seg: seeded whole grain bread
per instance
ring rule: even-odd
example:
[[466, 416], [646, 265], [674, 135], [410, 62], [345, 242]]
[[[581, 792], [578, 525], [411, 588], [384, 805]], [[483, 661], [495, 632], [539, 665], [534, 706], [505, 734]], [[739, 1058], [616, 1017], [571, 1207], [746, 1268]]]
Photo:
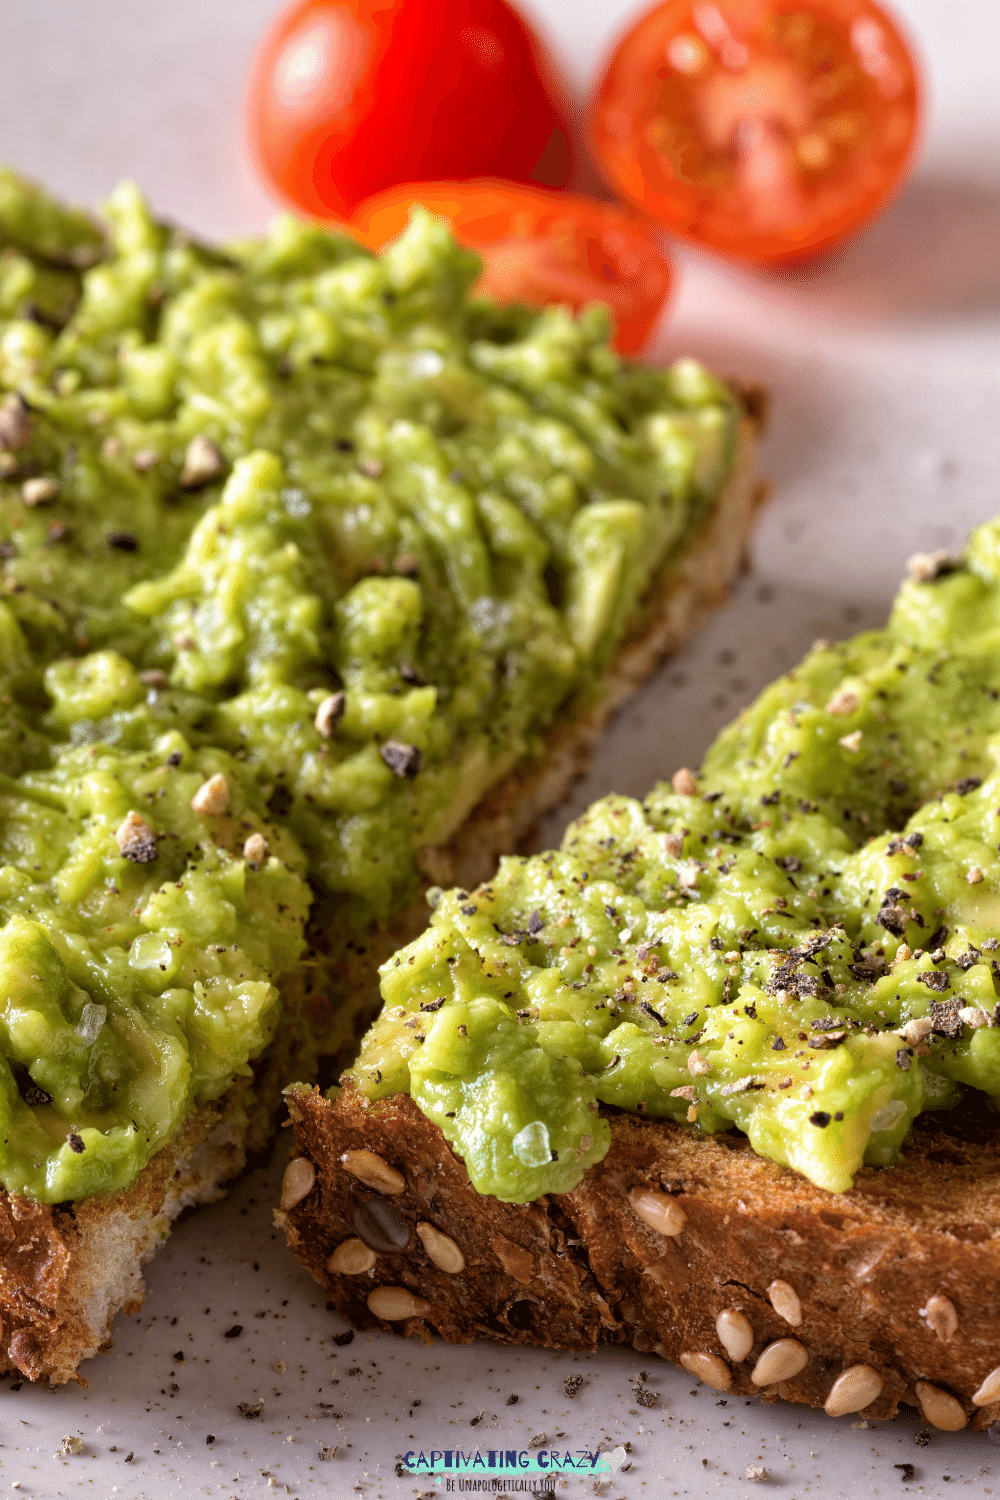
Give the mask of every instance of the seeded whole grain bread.
[[[239, 1080], [217, 1104], [196, 1113], [123, 1192], [64, 1205], [44, 1205], [0, 1191], [0, 1370], [56, 1385], [76, 1378], [79, 1364], [108, 1346], [115, 1313], [138, 1311], [144, 1298], [143, 1265], [164, 1242], [175, 1219], [188, 1207], [218, 1199], [251, 1152], [262, 1148], [273, 1131], [280, 1102], [279, 1086], [303, 1068], [287, 1048], [267, 1055], [251, 1080]], [[548, 809], [555, 805], [581, 770], [601, 729], [665, 656], [678, 647], [711, 609], [724, 599], [745, 555], [750, 524], [762, 494], [750, 478], [753, 438], [763, 416], [761, 393], [743, 392], [745, 411], [732, 476], [678, 559], [667, 564], [649, 589], [644, 604], [598, 688], [588, 701], [569, 706], [545, 737], [540, 758], [511, 772], [486, 797], [446, 845], [421, 851], [421, 866], [430, 883], [478, 883]], [[370, 930], [367, 941], [333, 951], [326, 941], [289, 986], [285, 1006], [303, 1010], [321, 1024], [342, 1003], [361, 1034], [377, 999], [377, 967], [426, 923], [427, 909], [424, 901]], [[305, 988], [319, 976], [322, 994]]]
[[853, 1191], [834, 1196], [759, 1154], [737, 1133], [707, 1136], [674, 1124], [608, 1111], [612, 1146], [574, 1191], [517, 1206], [477, 1192], [441, 1133], [405, 1094], [372, 1103], [350, 1084], [331, 1102], [316, 1089], [288, 1091], [296, 1143], [276, 1217], [292, 1249], [352, 1325], [456, 1342], [478, 1339], [587, 1351], [606, 1340], [657, 1353], [717, 1389], [824, 1406], [830, 1414], [889, 1418], [902, 1402], [918, 1406], [927, 1422], [946, 1430], [986, 1426], [1000, 1417], [1000, 1126], [994, 1113], [919, 1116], [897, 1167], [859, 1172]]

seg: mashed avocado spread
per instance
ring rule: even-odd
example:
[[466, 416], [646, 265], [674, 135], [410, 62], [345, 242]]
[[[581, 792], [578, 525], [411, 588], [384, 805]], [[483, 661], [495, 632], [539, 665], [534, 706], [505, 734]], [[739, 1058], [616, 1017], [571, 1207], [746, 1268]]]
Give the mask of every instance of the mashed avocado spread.
[[[672, 564], [731, 471], [739, 411], [729, 391], [688, 360], [663, 373], [625, 364], [608, 349], [605, 313], [499, 307], [466, 295], [479, 263], [424, 212], [380, 259], [343, 237], [282, 217], [268, 238], [213, 249], [154, 219], [132, 186], [115, 192], [100, 224], [0, 170], [0, 1179], [8, 1190], [58, 1202], [126, 1185], [192, 1108], [221, 1096], [277, 1034], [297, 1025], [288, 997], [298, 983], [335, 996], [338, 955], [419, 891], [418, 850], [446, 841], [492, 783], [533, 752], [561, 706], [585, 700], [655, 577]], [[552, 1109], [572, 1099], [564, 1062], [503, 1008], [506, 1045], [552, 1080]], [[303, 962], [310, 906], [326, 937]]]
[[475, 1187], [515, 1203], [571, 1189], [608, 1148], [609, 1130], [599, 1105], [687, 1123], [699, 1131], [742, 1130], [756, 1150], [835, 1192], [847, 1189], [861, 1164], [891, 1165], [917, 1113], [960, 1106], [965, 1088], [1000, 1099], [1000, 520], [975, 532], [963, 562], [918, 558], [885, 629], [835, 646], [819, 643], [803, 663], [769, 688], [714, 742], [697, 780], [685, 771], [640, 802], [618, 796], [603, 798], [569, 829], [559, 852], [503, 860], [497, 878], [474, 892], [439, 893], [430, 928], [382, 969], [383, 1014], [366, 1039], [353, 1078], [371, 1098], [406, 1089], [463, 1157]]

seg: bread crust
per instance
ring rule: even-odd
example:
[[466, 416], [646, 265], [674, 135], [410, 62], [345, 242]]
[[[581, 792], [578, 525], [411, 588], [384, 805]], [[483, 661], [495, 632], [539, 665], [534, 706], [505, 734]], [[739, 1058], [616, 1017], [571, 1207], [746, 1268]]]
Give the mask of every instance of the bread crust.
[[[898, 1167], [860, 1171], [852, 1191], [834, 1196], [755, 1152], [736, 1132], [711, 1137], [675, 1124], [608, 1111], [612, 1146], [573, 1192], [515, 1206], [476, 1192], [438, 1128], [403, 1094], [372, 1103], [349, 1084], [332, 1103], [316, 1089], [289, 1091], [297, 1151], [313, 1162], [316, 1182], [307, 1197], [276, 1217], [292, 1249], [346, 1318], [358, 1328], [380, 1327], [416, 1337], [593, 1350], [601, 1340], [627, 1344], [680, 1364], [682, 1355], [711, 1355], [708, 1373], [718, 1388], [824, 1406], [839, 1375], [859, 1365], [875, 1371], [883, 1382], [880, 1394], [862, 1409], [863, 1417], [891, 1418], [901, 1402], [916, 1405], [935, 1423], [934, 1397], [917, 1389], [925, 1382], [958, 1404], [948, 1409], [977, 1429], [1000, 1418], [1000, 1402], [977, 1408], [970, 1399], [1000, 1362], [1000, 1127], [990, 1118], [923, 1116], [911, 1133]], [[366, 1275], [336, 1274], [329, 1257], [340, 1243], [370, 1229], [362, 1206], [374, 1198], [410, 1232], [406, 1249], [381, 1254]], [[382, 1198], [346, 1170], [344, 1152], [372, 1151], [405, 1176], [405, 1191]], [[804, 1346], [808, 1360], [796, 1376], [760, 1387], [751, 1376], [764, 1348], [789, 1338]], [[368, 1295], [380, 1285], [406, 1288], [430, 1305], [425, 1314], [390, 1322], [369, 1310]], [[465, 1261], [458, 1275], [438, 1269], [414, 1230], [423, 1221], [455, 1241]], [[651, 1227], [629, 1200], [634, 1189], [665, 1195], [681, 1232], [667, 1235]], [[743, 1315], [752, 1327], [753, 1346], [737, 1361], [720, 1340], [716, 1320], [726, 1309]], [[774, 1301], [802, 1319], [792, 1324], [777, 1311], [768, 1292], [776, 1281], [791, 1287], [794, 1300], [775, 1292]]]
[[233, 1089], [220, 1106], [197, 1111], [173, 1140], [152, 1158], [130, 1187], [115, 1194], [61, 1205], [41, 1204], [0, 1190], [0, 1318], [3, 1351], [0, 1370], [55, 1385], [71, 1380], [87, 1385], [77, 1372], [80, 1362], [108, 1347], [113, 1318], [118, 1311], [137, 1312], [145, 1298], [141, 1267], [166, 1239], [172, 1222], [187, 1207], [222, 1197], [222, 1184], [239, 1173], [245, 1161], [249, 1122], [244, 1089]]
[[[248, 1151], [262, 1148], [273, 1126], [279, 1083], [295, 1075], [315, 1076], [314, 1048], [304, 1039], [297, 1058], [274, 1048], [257, 1067], [251, 1102], [246, 1080], [238, 1082], [215, 1107], [197, 1112], [123, 1192], [55, 1207], [0, 1193], [0, 1368], [54, 1384], [76, 1379], [79, 1363], [106, 1347], [116, 1311], [137, 1312], [145, 1296], [141, 1267], [165, 1240], [174, 1219], [186, 1207], [221, 1197], [226, 1183], [241, 1171]], [[540, 754], [499, 781], [447, 844], [421, 852], [427, 882], [446, 880], [476, 884], [583, 772], [592, 745], [611, 716], [657, 666], [724, 597], [743, 560], [752, 518], [761, 496], [749, 477], [757, 418], [747, 415], [740, 425], [734, 469], [721, 494], [680, 554], [663, 567], [598, 689], [587, 702], [570, 703], [544, 737]], [[281, 981], [287, 1007], [305, 1011], [317, 1033], [345, 1006], [342, 1041], [360, 1032], [377, 1002], [378, 965], [425, 926], [428, 908], [422, 898], [413, 907], [370, 929], [366, 943], [334, 946], [320, 938], [319, 963]], [[319, 990], [302, 995], [301, 988], [315, 974], [323, 975]]]

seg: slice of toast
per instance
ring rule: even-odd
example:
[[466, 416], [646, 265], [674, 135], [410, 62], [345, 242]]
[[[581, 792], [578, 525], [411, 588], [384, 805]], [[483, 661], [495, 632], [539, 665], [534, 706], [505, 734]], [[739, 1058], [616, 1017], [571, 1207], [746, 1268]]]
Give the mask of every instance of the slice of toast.
[[[602, 1338], [658, 1353], [719, 1390], [787, 1397], [841, 1415], [891, 1416], [906, 1401], [942, 1431], [982, 1426], [1000, 1417], [1000, 1330], [993, 1311], [1000, 1275], [1000, 1119], [994, 1106], [1000, 979], [993, 890], [971, 897], [988, 879], [960, 839], [975, 829], [992, 875], [997, 788], [990, 775], [999, 731], [989, 716], [974, 748], [974, 708], [959, 729], [894, 764], [881, 748], [897, 736], [885, 705], [908, 701], [877, 678], [872, 721], [844, 736], [839, 729], [859, 705], [866, 650], [895, 675], [911, 671], [919, 726], [958, 718], [936, 686], [946, 646], [974, 642], [960, 669], [991, 706], [999, 692], [975, 665], [996, 660], [974, 643], [991, 642], [1000, 587], [1000, 521], [976, 531], [963, 560], [917, 555], [887, 631], [835, 649], [824, 644], [757, 701], [707, 755], [700, 786], [686, 768], [614, 831], [627, 799], [605, 798], [569, 830], [561, 852], [510, 863], [477, 892], [443, 896], [431, 935], [385, 970], [383, 1021], [414, 1029], [380, 1032], [334, 1103], [307, 1089], [288, 1090], [299, 1150], [287, 1171], [279, 1216], [291, 1246], [352, 1321], [460, 1342], [478, 1338], [590, 1350]], [[585, 1047], [558, 1040], [571, 1082], [544, 1095], [512, 1046], [499, 1064], [475, 1062], [481, 1035], [507, 1037], [490, 981], [525, 1028], [561, 1020], [575, 991], [582, 1006], [643, 1015], [654, 1047], [674, 1028], [691, 1049], [671, 1073], [665, 1049], [634, 1087], [585, 1094]], [[843, 861], [868, 926], [855, 920], [826, 856], [788, 855], [789, 816], [775, 810], [782, 798], [813, 818], [825, 784], [795, 785], [817, 763], [770, 732], [806, 719], [817, 744], [835, 746], [831, 820], [857, 818], [856, 850]], [[690, 883], [648, 874], [692, 846], [701, 858], [682, 867], [693, 886], [709, 865], [726, 878], [748, 833], [756, 840], [738, 877], [754, 896], [729, 925], [705, 920], [688, 948], [664, 935]], [[611, 928], [589, 930], [619, 964], [602, 971], [570, 947], [574, 883]], [[690, 991], [650, 1004], [652, 986], [713, 974], [717, 997], [685, 1017]], [[870, 815], [848, 773], [870, 790], [875, 758], [891, 797], [909, 796], [908, 811]], [[829, 908], [788, 915], [789, 900], [770, 884], [764, 850], [797, 898], [834, 897]], [[741, 805], [724, 791], [727, 756], [760, 773]], [[626, 1020], [595, 1074], [611, 1075], [642, 1028]], [[897, 1098], [917, 1081], [921, 1097], [889, 1150], [877, 1138], [908, 1117]], [[936, 852], [958, 894], [947, 911], [929, 876]], [[466, 951], [448, 945], [449, 903], [472, 925]], [[852, 1012], [847, 977], [872, 1001], [868, 1026]], [[852, 1044], [865, 1061], [836, 1100], [822, 1092], [851, 1071]], [[392, 1047], [408, 1062], [416, 1102], [402, 1092]], [[436, 996], [452, 963], [457, 1011]], [[857, 1103], [865, 1086], [882, 1089], [861, 1125]], [[733, 992], [734, 966], [767, 962]], [[638, 825], [648, 814], [654, 833], [647, 865]], [[538, 959], [507, 959], [503, 950], [533, 943]], [[784, 1109], [783, 1138], [758, 1127]], [[551, 1008], [536, 976], [557, 973]], [[898, 763], [925, 775], [910, 787], [896, 776]], [[641, 895], [623, 914], [615, 889]], [[746, 1099], [744, 1113], [720, 1114], [730, 1099]], [[660, 930], [644, 925], [649, 910], [664, 918]], [[854, 762], [866, 733], [870, 762]], [[563, 908], [537, 893], [550, 883]], [[566, 936], [541, 936], [553, 920]], [[698, 1116], [709, 1101], [721, 1116]]]
[[246, 1160], [250, 1100], [245, 1086], [232, 1088], [220, 1104], [200, 1110], [190, 1117], [181, 1133], [156, 1154], [130, 1187], [108, 1197], [95, 1197], [64, 1205], [47, 1205], [0, 1191], [0, 1303], [3, 1325], [4, 1369], [54, 1385], [77, 1379], [78, 1364], [107, 1347], [116, 1312], [136, 1313], [144, 1301], [143, 1266], [165, 1241], [172, 1224], [184, 1209], [223, 1197], [222, 1184], [236, 1175]]
[[602, 1339], [657, 1353], [717, 1389], [824, 1406], [833, 1415], [893, 1416], [901, 1402], [918, 1405], [928, 1423], [946, 1430], [985, 1426], [1000, 1417], [1000, 1333], [995, 1312], [1000, 1276], [1000, 1129], [992, 1115], [926, 1115], [919, 1120], [894, 1171], [860, 1171], [853, 1190], [835, 1197], [753, 1151], [745, 1136], [701, 1136], [675, 1125], [608, 1111], [612, 1147], [574, 1191], [518, 1206], [474, 1191], [460, 1158], [406, 1094], [371, 1103], [350, 1085], [332, 1103], [316, 1090], [288, 1090], [297, 1143], [276, 1217], [295, 1253], [352, 1324], [452, 1342], [490, 1341], [592, 1351]]
[[[243, 1166], [248, 1152], [262, 1148], [272, 1131], [279, 1099], [278, 1086], [307, 1065], [272, 1047], [251, 1080], [239, 1080], [216, 1105], [197, 1112], [124, 1191], [67, 1205], [46, 1206], [0, 1192], [0, 1315], [4, 1355], [0, 1368], [54, 1384], [77, 1378], [78, 1365], [107, 1345], [115, 1313], [137, 1311], [145, 1295], [141, 1268], [166, 1238], [173, 1220], [189, 1206], [215, 1200]], [[559, 799], [584, 766], [591, 747], [609, 718], [726, 594], [744, 559], [750, 527], [760, 496], [749, 473], [759, 410], [749, 397], [731, 477], [689, 542], [665, 564], [597, 690], [585, 703], [570, 704], [544, 738], [541, 754], [500, 781], [447, 844], [423, 851], [422, 865], [429, 880], [476, 882]], [[319, 987], [326, 1010], [344, 1009], [339, 1032], [347, 1041], [377, 1001], [377, 967], [426, 923], [427, 907], [422, 902], [371, 929], [367, 941], [331, 949], [329, 942], [286, 986], [285, 1006], [315, 1012], [315, 994], [299, 994], [308, 981]]]

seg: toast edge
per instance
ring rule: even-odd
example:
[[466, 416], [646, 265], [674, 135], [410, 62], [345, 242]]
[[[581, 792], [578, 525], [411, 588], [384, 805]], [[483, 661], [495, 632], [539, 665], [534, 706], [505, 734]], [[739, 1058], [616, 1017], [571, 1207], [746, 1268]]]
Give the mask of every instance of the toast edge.
[[[624, 1343], [671, 1361], [720, 1390], [824, 1406], [838, 1377], [859, 1366], [877, 1373], [882, 1391], [850, 1414], [877, 1419], [892, 1417], [901, 1403], [917, 1406], [932, 1425], [981, 1428], [1000, 1418], [1000, 1400], [977, 1408], [970, 1398], [1000, 1362], [1000, 1331], [994, 1314], [1000, 1277], [1000, 1166], [995, 1137], [977, 1144], [950, 1135], [947, 1121], [930, 1121], [893, 1170], [864, 1169], [851, 1192], [834, 1196], [754, 1152], [741, 1137], [705, 1136], [672, 1124], [609, 1112], [611, 1147], [573, 1192], [518, 1206], [476, 1192], [444, 1137], [405, 1094], [371, 1103], [349, 1084], [332, 1104], [317, 1089], [289, 1093], [297, 1153], [315, 1169], [309, 1193], [275, 1216], [292, 1250], [352, 1325], [462, 1343], [476, 1340], [590, 1351], [601, 1341]], [[350, 1275], [329, 1270], [329, 1258], [342, 1242], [372, 1233], [372, 1202], [380, 1231], [405, 1247], [378, 1254], [371, 1271]], [[406, 1179], [403, 1191], [388, 1197], [371, 1190], [343, 1165], [345, 1152], [373, 1152]], [[795, 1377], [760, 1385], [751, 1378], [765, 1349], [790, 1338], [804, 1349], [807, 1362]], [[635, 1188], [668, 1196], [679, 1233], [662, 1234], [639, 1216], [628, 1197]], [[430, 1258], [415, 1228], [428, 1223], [457, 1246], [465, 1265], [450, 1275]], [[419, 1301], [415, 1315], [388, 1320], [367, 1304], [379, 1286], [402, 1288]], [[753, 1341], [740, 1360], [721, 1342], [716, 1320], [727, 1311], [747, 1320]], [[793, 1298], [775, 1296], [787, 1315], [781, 1316], [770, 1299], [776, 1281], [793, 1290]]]

